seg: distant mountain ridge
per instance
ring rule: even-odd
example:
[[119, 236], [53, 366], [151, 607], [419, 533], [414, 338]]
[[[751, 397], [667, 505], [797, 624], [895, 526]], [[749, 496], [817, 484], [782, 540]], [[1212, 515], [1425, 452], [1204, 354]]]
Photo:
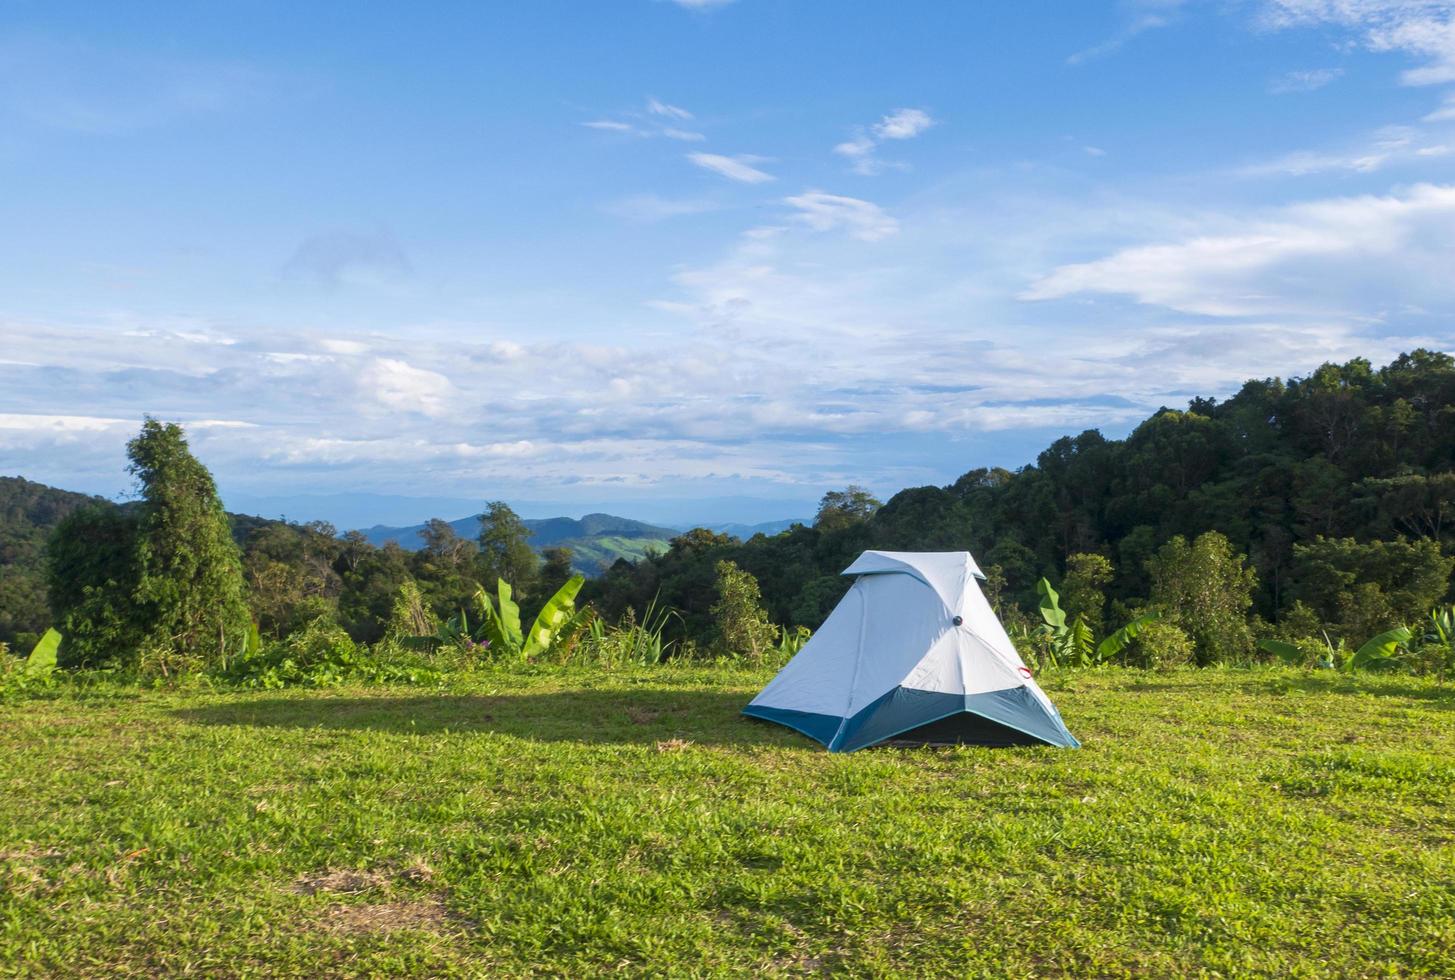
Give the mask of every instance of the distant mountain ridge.
[[[523, 524], [532, 532], [529, 543], [537, 553], [549, 547], [567, 547], [571, 549], [576, 566], [584, 572], [593, 573], [621, 558], [636, 562], [651, 552], [665, 550], [671, 539], [691, 528], [673, 528], [603, 513], [590, 513], [578, 519], [563, 517], [522, 520]], [[367, 540], [378, 548], [391, 541], [413, 552], [422, 546], [421, 533], [426, 525], [422, 523], [401, 527], [378, 525], [361, 530]], [[773, 535], [805, 521], [790, 519], [757, 524], [723, 523], [700, 526], [746, 540], [759, 533]], [[447, 522], [459, 537], [474, 539], [479, 532], [479, 514]]]
[[[566, 547], [571, 549], [575, 567], [591, 575], [621, 558], [633, 561], [640, 560], [652, 551], [665, 551], [671, 538], [676, 537], [679, 531], [609, 514], [593, 513], [578, 519], [563, 517], [522, 520], [523, 524], [532, 532], [529, 543], [537, 553], [548, 547]], [[361, 531], [372, 545], [381, 546], [392, 541], [407, 550], [418, 550], [422, 545], [420, 533], [426, 525], [419, 524], [406, 527], [375, 526]], [[475, 539], [479, 530], [479, 514], [447, 522], [461, 538]]]

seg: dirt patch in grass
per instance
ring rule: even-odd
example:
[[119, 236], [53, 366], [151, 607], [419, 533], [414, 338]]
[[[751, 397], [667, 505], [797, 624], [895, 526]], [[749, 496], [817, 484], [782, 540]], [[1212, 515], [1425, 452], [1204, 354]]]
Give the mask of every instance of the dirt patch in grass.
[[458, 920], [450, 914], [443, 901], [437, 896], [422, 900], [372, 904], [332, 906], [325, 911], [322, 925], [327, 931], [347, 935], [369, 935], [404, 931], [443, 932], [459, 926]]
[[293, 890], [298, 894], [311, 895], [320, 893], [335, 894], [357, 894], [384, 887], [388, 884], [389, 878], [385, 875], [374, 871], [351, 869], [330, 869], [324, 871], [302, 876], [294, 883]]

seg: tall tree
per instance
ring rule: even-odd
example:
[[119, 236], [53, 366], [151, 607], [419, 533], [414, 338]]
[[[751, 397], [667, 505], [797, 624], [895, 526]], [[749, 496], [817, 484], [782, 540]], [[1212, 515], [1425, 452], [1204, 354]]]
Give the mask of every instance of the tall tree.
[[129, 471], [137, 480], [142, 503], [130, 513], [106, 508], [79, 512], [59, 525], [50, 544], [49, 577], [53, 610], [65, 636], [62, 653], [68, 663], [114, 662], [167, 676], [206, 664], [221, 662], [243, 652], [251, 626], [240, 557], [210, 473], [190, 452], [181, 426], [147, 418], [139, 435], [128, 443]]
[[479, 516], [480, 528], [478, 539], [482, 580], [488, 584], [500, 578], [512, 584], [519, 593], [529, 592], [536, 566], [536, 557], [528, 542], [531, 532], [515, 512], [504, 501], [494, 501], [487, 504], [485, 512]]
[[821, 530], [832, 532], [869, 520], [883, 504], [862, 486], [851, 485], [840, 491], [830, 491], [822, 497], [814, 526]]
[[222, 662], [243, 652], [251, 625], [239, 552], [210, 472], [192, 455], [181, 426], [146, 418], [140, 434], [128, 443], [129, 471], [137, 480], [142, 499], [138, 522], [136, 602], [143, 613], [147, 631], [140, 652], [142, 668], [166, 675], [202, 664]]

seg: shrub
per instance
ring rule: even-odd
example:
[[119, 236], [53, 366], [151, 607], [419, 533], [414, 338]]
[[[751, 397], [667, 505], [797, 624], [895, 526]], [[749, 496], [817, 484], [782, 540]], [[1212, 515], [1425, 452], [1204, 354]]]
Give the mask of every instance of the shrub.
[[1182, 535], [1171, 538], [1147, 564], [1152, 580], [1151, 598], [1154, 605], [1163, 608], [1192, 640], [1198, 665], [1237, 662], [1253, 652], [1254, 642], [1248, 619], [1257, 576], [1223, 534], [1210, 531], [1198, 536], [1190, 545]]
[[1168, 669], [1193, 663], [1195, 659], [1195, 644], [1185, 631], [1174, 623], [1163, 620], [1155, 620], [1145, 623], [1135, 640], [1128, 648], [1127, 658], [1130, 665], [1150, 669]]
[[720, 652], [729, 656], [744, 656], [756, 663], [761, 662], [766, 651], [771, 647], [778, 635], [778, 627], [768, 621], [766, 612], [762, 609], [759, 585], [755, 577], [737, 566], [734, 562], [723, 560], [716, 564], [716, 586], [720, 599], [712, 608]]

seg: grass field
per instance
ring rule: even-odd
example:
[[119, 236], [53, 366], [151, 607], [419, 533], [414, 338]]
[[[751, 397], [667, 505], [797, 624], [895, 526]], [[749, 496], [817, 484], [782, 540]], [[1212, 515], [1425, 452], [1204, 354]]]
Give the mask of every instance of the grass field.
[[768, 674], [701, 668], [602, 675], [476, 676], [442, 692], [373, 688], [283, 693], [176, 693], [110, 689], [0, 706], [0, 973], [77, 975], [593, 975], [616, 971], [660, 975], [1180, 975], [1455, 975], [1455, 691], [1419, 680], [1251, 671], [1081, 673], [1044, 682], [1084, 749], [880, 749], [833, 756], [786, 729], [740, 718], [737, 712]]

